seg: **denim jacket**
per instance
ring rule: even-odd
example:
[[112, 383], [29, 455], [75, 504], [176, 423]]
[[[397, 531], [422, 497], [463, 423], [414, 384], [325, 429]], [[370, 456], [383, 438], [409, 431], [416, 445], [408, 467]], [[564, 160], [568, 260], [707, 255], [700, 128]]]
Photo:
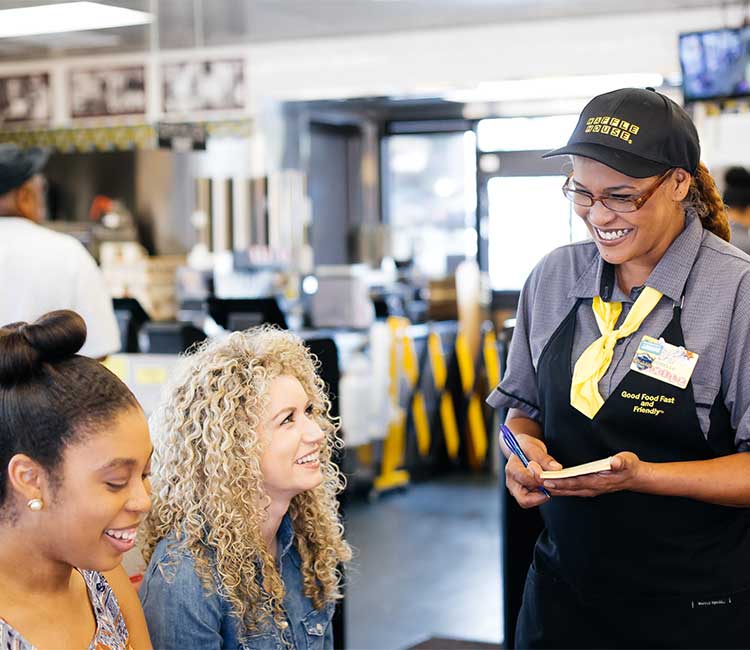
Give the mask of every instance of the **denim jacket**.
[[295, 545], [291, 521], [287, 514], [282, 521], [277, 536], [280, 566], [285, 589], [283, 604], [288, 626], [281, 631], [270, 621], [263, 630], [248, 634], [226, 600], [215, 592], [207, 593], [196, 571], [192, 556], [184, 550], [175, 547], [176, 538], [173, 533], [161, 540], [155, 549], [139, 592], [154, 649], [162, 650], [223, 650], [228, 649], [251, 650], [332, 650], [333, 644], [331, 620], [335, 605], [329, 604], [322, 610], [316, 610], [313, 604], [303, 593], [300, 557]]

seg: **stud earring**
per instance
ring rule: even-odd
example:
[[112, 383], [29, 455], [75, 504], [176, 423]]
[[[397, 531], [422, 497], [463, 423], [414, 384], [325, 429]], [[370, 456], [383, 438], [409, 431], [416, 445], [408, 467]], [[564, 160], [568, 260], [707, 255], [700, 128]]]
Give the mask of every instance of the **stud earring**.
[[43, 507], [43, 503], [42, 499], [38, 498], [32, 498], [27, 503], [28, 508], [33, 511], [40, 511]]

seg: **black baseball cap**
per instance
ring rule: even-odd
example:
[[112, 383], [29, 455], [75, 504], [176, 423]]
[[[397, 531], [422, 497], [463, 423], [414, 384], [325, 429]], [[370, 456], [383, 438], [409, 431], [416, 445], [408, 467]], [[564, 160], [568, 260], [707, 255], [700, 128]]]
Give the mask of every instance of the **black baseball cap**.
[[19, 187], [33, 176], [41, 171], [48, 159], [49, 153], [46, 149], [35, 147], [21, 150], [16, 144], [2, 143], [0, 147], [0, 195], [5, 194]]
[[700, 144], [696, 128], [685, 110], [669, 98], [653, 89], [625, 88], [596, 96], [586, 105], [566, 146], [544, 154], [544, 158], [562, 155], [577, 155], [598, 161], [630, 177], [641, 178], [659, 175], [671, 168], [682, 168], [694, 175], [700, 162]]

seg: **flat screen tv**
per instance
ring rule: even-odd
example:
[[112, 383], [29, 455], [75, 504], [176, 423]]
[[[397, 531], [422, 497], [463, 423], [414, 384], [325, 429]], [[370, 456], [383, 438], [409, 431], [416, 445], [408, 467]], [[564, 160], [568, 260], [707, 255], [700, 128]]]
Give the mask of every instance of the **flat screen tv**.
[[740, 28], [727, 28], [679, 34], [679, 55], [682, 72], [684, 98], [686, 102], [734, 98], [750, 96], [750, 26]]

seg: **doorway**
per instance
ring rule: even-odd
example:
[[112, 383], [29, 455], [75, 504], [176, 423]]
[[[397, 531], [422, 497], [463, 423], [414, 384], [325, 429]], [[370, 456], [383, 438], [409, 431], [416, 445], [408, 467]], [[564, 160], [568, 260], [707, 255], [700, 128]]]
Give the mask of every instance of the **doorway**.
[[477, 170], [478, 222], [481, 267], [488, 272], [492, 292], [515, 293], [520, 291], [527, 276], [543, 256], [558, 246], [588, 238], [588, 232], [583, 222], [576, 215], [560, 190], [570, 169], [570, 162], [561, 158], [543, 159], [542, 154], [562, 144], [560, 135], [572, 131], [567, 122], [575, 123], [574, 115], [530, 118], [503, 118], [483, 120], [478, 124]]

